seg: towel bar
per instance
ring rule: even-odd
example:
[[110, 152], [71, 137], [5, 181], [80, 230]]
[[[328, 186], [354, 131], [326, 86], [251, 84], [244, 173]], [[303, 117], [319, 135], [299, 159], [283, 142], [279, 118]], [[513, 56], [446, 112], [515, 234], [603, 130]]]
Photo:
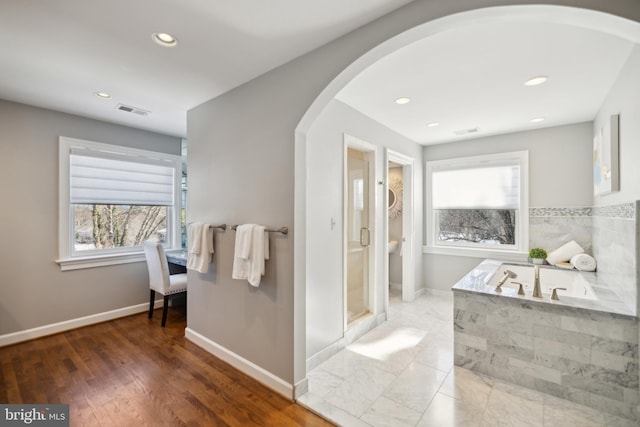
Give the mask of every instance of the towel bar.
[[[209, 225], [210, 228], [225, 230], [226, 230], [227, 226], [227, 225], [223, 223], [224, 224], [216, 225]], [[193, 224], [194, 223], [189, 223], [189, 225]]]
[[[264, 231], [271, 232], [276, 232], [281, 233], [285, 235], [288, 234], [288, 227], [282, 227], [276, 230], [268, 229], [267, 229]], [[238, 226], [239, 225], [233, 225], [229, 228], [232, 230], [236, 230]]]

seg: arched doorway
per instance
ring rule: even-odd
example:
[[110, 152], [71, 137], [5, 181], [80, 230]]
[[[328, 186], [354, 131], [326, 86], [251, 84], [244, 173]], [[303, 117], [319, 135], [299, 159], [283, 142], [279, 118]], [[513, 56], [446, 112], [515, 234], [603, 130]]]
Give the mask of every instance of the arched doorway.
[[[557, 6], [504, 6], [459, 13], [428, 22], [396, 36], [379, 45], [355, 61], [331, 82], [316, 99], [305, 114], [296, 129], [296, 205], [295, 209], [296, 221], [296, 248], [303, 248], [307, 243], [306, 237], [307, 225], [307, 213], [308, 199], [314, 196], [307, 192], [308, 143], [307, 136], [309, 130], [324, 108], [345, 85], [356, 75], [381, 58], [399, 48], [418, 40], [446, 31], [472, 24], [517, 20], [532, 22], [551, 22], [593, 29], [639, 42], [640, 38], [636, 22], [627, 21], [615, 16], [589, 10]], [[296, 259], [294, 271], [296, 286], [307, 286], [307, 260], [306, 248], [296, 252], [300, 256]], [[304, 357], [296, 356], [296, 368], [305, 366], [306, 358], [313, 356], [304, 351]], [[304, 322], [306, 309], [296, 310], [296, 314]], [[296, 349], [303, 349], [306, 344], [296, 342]], [[415, 256], [420, 257], [419, 242]], [[422, 236], [418, 236], [416, 240], [421, 241]], [[302, 372], [297, 368], [296, 373]]]

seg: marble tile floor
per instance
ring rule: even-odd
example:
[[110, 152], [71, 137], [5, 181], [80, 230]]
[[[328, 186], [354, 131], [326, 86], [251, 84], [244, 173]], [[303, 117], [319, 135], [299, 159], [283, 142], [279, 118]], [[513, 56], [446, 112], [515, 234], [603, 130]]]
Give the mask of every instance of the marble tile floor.
[[539, 392], [479, 375], [453, 365], [452, 296], [447, 292], [421, 296], [411, 303], [404, 303], [396, 291], [390, 297], [389, 320], [368, 333], [316, 368], [308, 373], [309, 392], [298, 399], [299, 403], [340, 426], [354, 427], [381, 426], [489, 427], [500, 426], [586, 426], [638, 427], [633, 422]]

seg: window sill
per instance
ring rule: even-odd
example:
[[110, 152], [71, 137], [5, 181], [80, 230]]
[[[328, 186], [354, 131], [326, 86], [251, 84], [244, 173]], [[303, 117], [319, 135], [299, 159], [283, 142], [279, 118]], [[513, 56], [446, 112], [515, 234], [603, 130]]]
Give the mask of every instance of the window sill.
[[145, 257], [144, 253], [138, 252], [133, 253], [124, 253], [104, 255], [96, 255], [84, 257], [67, 258], [58, 260], [55, 261], [60, 265], [61, 271], [84, 269], [90, 268], [132, 263], [145, 261]]
[[445, 247], [423, 246], [423, 253], [428, 254], [432, 254], [478, 258], [487, 259], [487, 258], [508, 261], [526, 262], [528, 259], [528, 253], [516, 251], [511, 251], [469, 248], [451, 247]]

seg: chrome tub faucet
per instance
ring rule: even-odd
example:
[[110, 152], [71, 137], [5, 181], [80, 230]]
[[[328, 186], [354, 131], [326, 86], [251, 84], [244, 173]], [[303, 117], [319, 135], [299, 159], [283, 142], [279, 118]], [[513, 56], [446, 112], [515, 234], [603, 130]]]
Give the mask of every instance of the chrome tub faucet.
[[505, 269], [503, 277], [499, 280], [497, 285], [495, 289], [496, 292], [501, 292], [501, 288], [509, 278], [517, 278], [517, 274], [511, 271], [512, 270]]

